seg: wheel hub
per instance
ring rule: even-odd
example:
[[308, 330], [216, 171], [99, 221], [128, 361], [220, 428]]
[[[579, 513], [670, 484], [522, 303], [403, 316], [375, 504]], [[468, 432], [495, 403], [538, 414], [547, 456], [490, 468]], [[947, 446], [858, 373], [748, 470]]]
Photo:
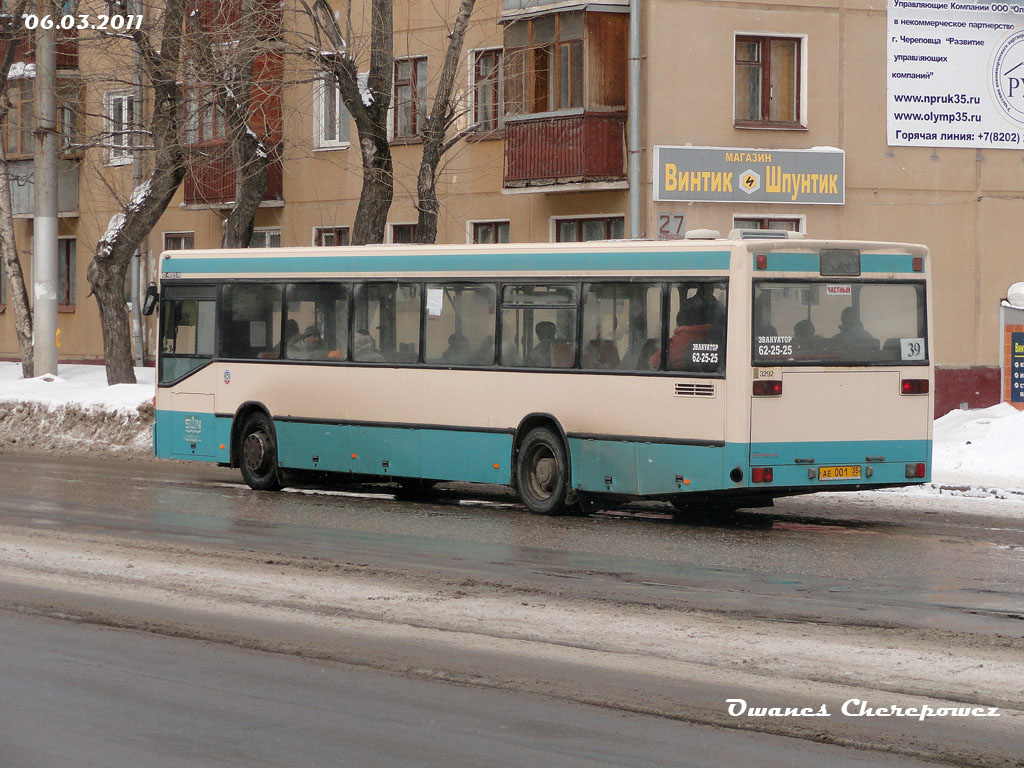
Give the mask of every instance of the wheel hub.
[[261, 431], [255, 431], [246, 437], [243, 448], [244, 459], [248, 468], [255, 474], [262, 474], [267, 458], [269, 445], [266, 434]]

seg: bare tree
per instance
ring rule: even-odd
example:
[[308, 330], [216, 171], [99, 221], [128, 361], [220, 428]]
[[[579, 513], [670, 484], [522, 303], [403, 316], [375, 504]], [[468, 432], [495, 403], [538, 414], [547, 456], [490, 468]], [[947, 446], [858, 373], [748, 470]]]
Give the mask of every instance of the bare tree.
[[[105, 233], [98, 242], [94, 256], [87, 270], [87, 277], [98, 304], [108, 385], [136, 382], [132, 363], [129, 318], [124, 296], [125, 277], [133, 254], [163, 214], [184, 177], [183, 149], [180, 142], [182, 53], [185, 0], [164, 0], [161, 18], [151, 26], [118, 36], [127, 37], [137, 49], [144, 74], [152, 93], [151, 109], [144, 128], [152, 143], [151, 161], [147, 178], [136, 188], [117, 214], [111, 218]], [[153, 40], [150, 29], [159, 31], [159, 39]]]
[[465, 132], [460, 132], [446, 140], [449, 129], [459, 116], [460, 112], [453, 98], [453, 91], [469, 20], [476, 0], [462, 0], [451, 31], [443, 65], [430, 113], [422, 131], [422, 157], [417, 178], [417, 198], [418, 220], [416, 230], [416, 243], [434, 243], [437, 235], [439, 206], [436, 190], [438, 169], [442, 156], [464, 137]]
[[319, 68], [330, 75], [337, 84], [344, 103], [356, 125], [361, 153], [363, 181], [351, 239], [352, 244], [381, 243], [384, 239], [386, 222], [394, 194], [393, 164], [387, 132], [387, 118], [392, 95], [393, 63], [393, 0], [370, 0], [370, 42], [369, 69], [363, 81], [352, 48], [351, 0], [347, 0], [346, 29], [344, 35], [327, 0], [316, 0], [311, 7], [301, 0], [313, 26], [315, 45], [310, 54]]
[[194, 77], [189, 85], [198, 84], [212, 93], [216, 105], [227, 124], [227, 141], [235, 171], [235, 200], [224, 226], [221, 246], [227, 248], [245, 248], [250, 243], [257, 211], [266, 194], [272, 150], [272, 130], [265, 121], [260, 126], [254, 116], [254, 94], [280, 87], [279, 78], [266, 77], [267, 58], [280, 55], [272, 49], [280, 33], [279, 18], [264, 0], [239, 0], [236, 17], [226, 19], [209, 30], [200, 13], [194, 12], [188, 15], [189, 49]]
[[[32, 317], [29, 308], [27, 291], [16, 243], [13, 216], [13, 210], [6, 150], [6, 138], [0, 140], [0, 255], [7, 278], [7, 300], [13, 307], [16, 333], [21, 357], [23, 377], [30, 379], [33, 375]], [[22, 30], [21, 18], [27, 6], [27, 0], [20, 0], [10, 10], [10, 24], [4, 24], [0, 33], [0, 46], [4, 52], [0, 64], [0, 125], [5, 125], [11, 105], [8, 92], [9, 76], [16, 50], [17, 39]]]

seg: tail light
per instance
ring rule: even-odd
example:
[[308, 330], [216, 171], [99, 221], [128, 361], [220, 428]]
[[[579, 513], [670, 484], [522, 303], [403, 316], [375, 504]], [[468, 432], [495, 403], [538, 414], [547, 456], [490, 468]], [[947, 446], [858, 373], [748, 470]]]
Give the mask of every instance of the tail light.
[[912, 258], [912, 268], [914, 272], [922, 272], [924, 267], [924, 262], [923, 257], [916, 256]]
[[928, 379], [903, 379], [901, 382], [901, 394], [910, 395], [927, 394], [929, 391], [929, 383]]
[[753, 396], [780, 396], [782, 393], [782, 384], [781, 380], [757, 380], [753, 382]]
[[756, 483], [765, 482], [773, 482], [773, 468], [769, 467], [756, 467], [751, 470], [751, 480]]
[[906, 478], [925, 478], [926, 463], [911, 463], [906, 465]]
[[765, 270], [767, 267], [767, 254], [757, 254], [755, 258], [756, 266], [756, 270]]

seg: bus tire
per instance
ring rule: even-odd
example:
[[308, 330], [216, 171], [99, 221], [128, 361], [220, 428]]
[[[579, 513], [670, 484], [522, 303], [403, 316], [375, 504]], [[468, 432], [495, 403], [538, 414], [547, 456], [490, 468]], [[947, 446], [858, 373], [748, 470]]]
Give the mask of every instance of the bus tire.
[[527, 433], [518, 449], [515, 468], [516, 488], [523, 504], [534, 514], [551, 515], [560, 514], [564, 509], [568, 490], [569, 469], [566, 451], [560, 436], [547, 427], [537, 427]]
[[272, 424], [265, 413], [258, 411], [248, 416], [241, 431], [238, 449], [239, 463], [243, 479], [253, 490], [278, 491], [283, 487], [278, 460], [275, 435]]

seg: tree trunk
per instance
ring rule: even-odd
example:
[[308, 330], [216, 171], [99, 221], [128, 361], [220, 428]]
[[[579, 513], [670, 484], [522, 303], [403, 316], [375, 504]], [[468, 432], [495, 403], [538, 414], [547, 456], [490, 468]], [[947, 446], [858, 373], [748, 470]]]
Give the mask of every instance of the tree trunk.
[[18, 340], [24, 378], [32, 378], [34, 374], [33, 369], [32, 317], [30, 313], [27, 291], [17, 247], [15, 236], [9, 173], [4, 142], [0, 141], [0, 254], [7, 279], [7, 302], [12, 306], [15, 320], [16, 335]]
[[437, 240], [439, 206], [436, 193], [437, 172], [442, 155], [447, 151], [461, 138], [461, 134], [446, 143], [447, 129], [453, 121], [452, 94], [469, 20], [476, 0], [461, 0], [459, 10], [454, 21], [431, 111], [423, 132], [422, 158], [417, 179], [417, 199], [418, 219], [416, 233], [416, 243], [431, 244]]
[[131, 342], [129, 314], [124, 295], [124, 285], [127, 262], [110, 259], [94, 261], [89, 270], [89, 279], [96, 297], [99, 311], [108, 384], [125, 383], [135, 383]]
[[236, 177], [235, 203], [225, 223], [222, 241], [222, 248], [247, 248], [251, 240], [257, 211], [266, 193], [269, 175], [269, 155], [260, 143], [254, 137], [247, 135], [240, 140], [233, 142], [232, 148]]
[[393, 198], [393, 163], [387, 138], [385, 133], [382, 140], [378, 134], [371, 138], [362, 138], [363, 183], [354, 223], [351, 241], [353, 245], [384, 242], [387, 217]]

